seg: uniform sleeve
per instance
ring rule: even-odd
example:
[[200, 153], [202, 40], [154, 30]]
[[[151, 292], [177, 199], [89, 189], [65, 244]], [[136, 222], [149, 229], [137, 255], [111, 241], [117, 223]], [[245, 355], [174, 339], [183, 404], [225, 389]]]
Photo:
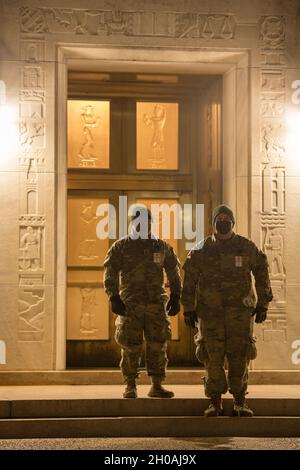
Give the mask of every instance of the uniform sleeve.
[[184, 272], [184, 277], [182, 297], [181, 301], [184, 306], [185, 311], [191, 311], [195, 310], [195, 304], [196, 290], [200, 274], [200, 261], [199, 257], [200, 253], [198, 250], [192, 250], [188, 255], [186, 260], [183, 266]]
[[108, 251], [104, 261], [104, 289], [106, 293], [109, 297], [119, 294], [119, 272], [121, 268], [121, 251], [119, 245], [115, 242]]
[[182, 286], [182, 282], [180, 274], [180, 263], [178, 258], [174, 252], [173, 248], [170, 245], [166, 244], [166, 252], [164, 264], [164, 268], [166, 272], [168, 279], [170, 287], [171, 293], [179, 296], [180, 298]]
[[255, 280], [255, 284], [258, 300], [258, 305], [265, 306], [267, 307], [269, 302], [273, 299], [272, 289], [271, 288], [268, 267], [268, 263], [266, 255], [253, 244], [251, 256], [251, 267]]

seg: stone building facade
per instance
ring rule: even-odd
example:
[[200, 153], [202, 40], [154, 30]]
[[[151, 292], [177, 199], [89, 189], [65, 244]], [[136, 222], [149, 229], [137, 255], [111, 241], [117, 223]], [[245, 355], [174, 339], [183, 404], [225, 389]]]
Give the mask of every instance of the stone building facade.
[[[67, 73], [70, 64], [91, 61], [101, 65], [133, 63], [163, 71], [221, 75], [222, 83], [222, 144], [221, 148], [222, 194], [220, 198], [235, 208], [238, 232], [252, 238], [268, 255], [274, 297], [267, 322], [255, 329], [260, 353], [254, 368], [267, 370], [300, 369], [300, 301], [299, 297], [300, 277], [300, 146], [297, 141], [300, 127], [300, 3], [295, 0], [269, 1], [209, 0], [165, 1], [129, 0], [108, 2], [104, 0], [88, 0], [84, 3], [77, 0], [0, 0], [0, 51], [1, 109], [0, 176], [1, 180], [0, 275], [0, 370], [53, 370], [66, 368], [66, 182], [67, 174], [66, 151], [67, 127], [66, 121]], [[213, 179], [213, 163], [202, 170], [208, 175], [202, 186], [205, 201], [212, 206], [216, 201], [211, 186]], [[209, 119], [207, 119], [204, 139], [209, 141]], [[204, 152], [212, 152], [208, 145]]]

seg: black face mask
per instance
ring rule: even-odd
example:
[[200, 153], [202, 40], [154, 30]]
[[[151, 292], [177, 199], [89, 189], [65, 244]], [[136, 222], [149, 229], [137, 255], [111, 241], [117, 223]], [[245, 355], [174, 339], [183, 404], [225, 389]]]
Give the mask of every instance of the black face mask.
[[232, 223], [229, 221], [217, 221], [216, 224], [216, 228], [217, 232], [223, 235], [227, 234], [231, 230], [232, 226]]

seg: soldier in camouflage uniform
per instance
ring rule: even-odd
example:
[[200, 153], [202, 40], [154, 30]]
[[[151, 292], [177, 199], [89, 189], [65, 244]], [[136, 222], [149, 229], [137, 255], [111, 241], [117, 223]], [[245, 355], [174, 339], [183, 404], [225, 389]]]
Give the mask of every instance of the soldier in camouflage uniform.
[[[152, 380], [152, 386], [147, 396], [153, 397], [170, 398], [174, 396], [173, 392], [166, 390], [161, 384], [164, 378], [167, 364], [167, 342], [171, 337], [170, 323], [167, 317], [176, 315], [180, 310], [181, 279], [179, 268], [179, 261], [171, 246], [164, 241], [156, 238], [151, 232], [151, 212], [143, 206], [137, 206], [132, 219], [132, 229], [129, 235], [115, 242], [108, 252], [104, 262], [104, 288], [110, 299], [111, 309], [117, 316], [115, 337], [116, 341], [121, 347], [121, 360], [120, 365], [126, 385], [123, 398], [137, 398], [136, 384], [142, 351], [144, 334], [146, 342], [146, 365], [148, 374]], [[170, 298], [166, 306], [167, 295], [164, 287], [164, 270], [167, 275], [171, 292]], [[145, 239], [139, 235], [140, 225], [146, 224], [148, 228]]]
[[[198, 244], [189, 254], [183, 268], [185, 272], [182, 299], [186, 324], [192, 327], [198, 326], [198, 333], [195, 337], [196, 349], [196, 356], [200, 362], [204, 363], [207, 373], [205, 380], [205, 393], [211, 400], [209, 407], [205, 412], [205, 416], [217, 416], [223, 414], [221, 396], [229, 390], [234, 396], [233, 415], [238, 416], [253, 416], [252, 412], [245, 402], [247, 388], [249, 360], [256, 358], [256, 349], [252, 334], [253, 323], [250, 318], [255, 315], [255, 323], [261, 323], [266, 319], [268, 306], [273, 297], [269, 279], [267, 258], [263, 252], [259, 250], [253, 242], [232, 232], [235, 221], [232, 210], [226, 204], [216, 207], [213, 213], [214, 233]], [[225, 356], [228, 364], [228, 377], [226, 378], [224, 367]], [[252, 285], [251, 272], [254, 276], [257, 300]]]

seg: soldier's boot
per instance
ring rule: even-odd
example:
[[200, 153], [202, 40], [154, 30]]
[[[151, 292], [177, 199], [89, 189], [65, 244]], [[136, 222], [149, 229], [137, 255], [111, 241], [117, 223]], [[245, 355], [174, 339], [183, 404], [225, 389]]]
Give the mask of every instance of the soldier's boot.
[[245, 400], [245, 394], [243, 393], [241, 394], [234, 394], [233, 412], [232, 413], [233, 416], [246, 417], [252, 417], [254, 414], [252, 410], [250, 409]]
[[134, 399], [137, 398], [137, 391], [135, 379], [127, 379], [126, 382], [126, 386], [125, 390], [123, 394], [123, 398], [130, 398]]
[[152, 376], [152, 385], [150, 390], [148, 393], [148, 397], [166, 398], [170, 398], [174, 397], [174, 393], [173, 392], [166, 389], [162, 386], [162, 380], [160, 377], [156, 377]]
[[207, 417], [214, 417], [221, 416], [224, 414], [222, 406], [222, 402], [221, 395], [215, 395], [211, 397], [210, 398], [210, 403], [208, 407], [204, 412], [204, 416]]

